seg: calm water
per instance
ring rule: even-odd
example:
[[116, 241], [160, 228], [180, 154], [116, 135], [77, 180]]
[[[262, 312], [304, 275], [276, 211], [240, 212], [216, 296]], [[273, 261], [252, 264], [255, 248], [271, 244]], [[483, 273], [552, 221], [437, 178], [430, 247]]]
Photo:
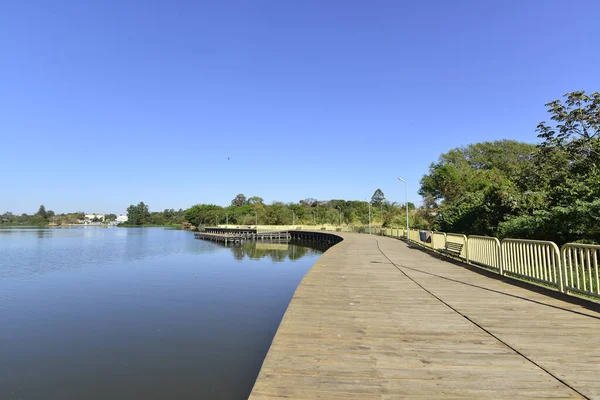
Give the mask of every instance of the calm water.
[[192, 399], [242, 399], [247, 398], [281, 318], [294, 291], [305, 273], [320, 255], [322, 251], [291, 245], [252, 243], [236, 248], [227, 248], [214, 243], [195, 240], [191, 232], [151, 228], [132, 229], [95, 227], [64, 229], [0, 229], [0, 399]]

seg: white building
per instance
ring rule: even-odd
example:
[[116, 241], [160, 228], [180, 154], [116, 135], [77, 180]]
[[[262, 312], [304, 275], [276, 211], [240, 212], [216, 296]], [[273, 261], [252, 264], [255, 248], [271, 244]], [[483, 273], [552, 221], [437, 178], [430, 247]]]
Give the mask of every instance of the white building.
[[99, 221], [104, 222], [105, 218], [105, 215], [103, 214], [85, 214], [85, 220], [90, 222], [94, 220], [94, 219], [98, 219]]
[[125, 215], [121, 215], [123, 214], [119, 215], [116, 219], [116, 222], [119, 223], [127, 222], [128, 221], [128, 217]]

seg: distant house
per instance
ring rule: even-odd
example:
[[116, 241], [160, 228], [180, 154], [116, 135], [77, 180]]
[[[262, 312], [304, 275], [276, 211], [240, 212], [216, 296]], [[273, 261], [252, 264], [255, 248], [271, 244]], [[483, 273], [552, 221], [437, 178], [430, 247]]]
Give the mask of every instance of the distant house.
[[103, 222], [104, 222], [105, 218], [105, 215], [103, 214], [85, 214], [85, 221], [87, 221], [91, 222], [95, 220], [97, 220]]
[[119, 215], [116, 219], [116, 222], [119, 223], [127, 222], [128, 221], [128, 217], [125, 215], [121, 215], [123, 214]]

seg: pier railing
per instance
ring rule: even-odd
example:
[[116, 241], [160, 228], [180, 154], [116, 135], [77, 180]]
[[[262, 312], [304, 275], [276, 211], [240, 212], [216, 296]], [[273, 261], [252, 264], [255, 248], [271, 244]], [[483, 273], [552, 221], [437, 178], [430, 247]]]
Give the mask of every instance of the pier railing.
[[574, 244], [570, 243], [563, 246], [561, 250], [565, 281], [564, 284], [566, 290], [591, 296], [600, 297], [600, 283], [599, 270], [600, 246], [581, 244]]
[[429, 232], [425, 234], [421, 231], [411, 229], [408, 234], [402, 229], [393, 229], [390, 236], [387, 230], [378, 231], [380, 235], [406, 239], [407, 235], [409, 241], [445, 256], [454, 257], [453, 255], [443, 251], [447, 242], [454, 242], [462, 245], [461, 253], [455, 257], [466, 263], [487, 269], [502, 275], [553, 287], [561, 292], [572, 295], [580, 295], [600, 301], [600, 245], [593, 245], [574, 243], [564, 244], [561, 249], [554, 242], [506, 238], [502, 240], [492, 237], [439, 232]]
[[258, 230], [308, 230], [366, 233], [404, 239], [408, 238], [410, 242], [420, 245], [445, 256], [452, 256], [442, 251], [448, 242], [462, 244], [461, 252], [457, 258], [466, 263], [487, 269], [508, 277], [530, 281], [553, 287], [566, 294], [579, 295], [600, 300], [600, 245], [592, 245], [573, 243], [564, 244], [561, 249], [554, 242], [506, 238], [502, 240], [492, 237], [441, 232], [422, 231], [411, 229], [407, 232], [404, 228], [384, 228], [377, 226], [296, 225], [285, 226], [254, 226]]

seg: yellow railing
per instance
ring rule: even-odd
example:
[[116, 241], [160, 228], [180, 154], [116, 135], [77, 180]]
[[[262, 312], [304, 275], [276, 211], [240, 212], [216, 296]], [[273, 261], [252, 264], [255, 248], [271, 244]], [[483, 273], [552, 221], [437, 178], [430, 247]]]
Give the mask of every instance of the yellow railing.
[[[445, 248], [447, 242], [462, 244], [459, 257], [470, 264], [491, 269], [503, 275], [534, 281], [553, 286], [564, 293], [588, 295], [600, 299], [600, 245], [591, 245], [571, 243], [563, 245], [560, 250], [554, 242], [516, 239], [505, 239], [501, 241], [493, 237], [471, 235], [467, 237], [462, 234], [427, 231], [428, 240], [422, 240], [421, 231], [411, 228], [408, 232], [408, 240], [442, 254], [440, 250]], [[263, 226], [256, 227], [260, 230], [279, 230], [298, 229], [369, 233], [369, 226], [302, 225], [286, 226]], [[403, 228], [386, 228], [371, 226], [370, 230], [372, 234], [406, 239], [407, 231]]]
[[541, 282], [555, 286], [560, 290], [564, 291], [560, 258], [560, 250], [554, 242], [514, 239], [504, 239], [501, 243], [502, 256], [503, 264], [502, 268], [504, 273]]
[[419, 231], [411, 229], [409, 232], [409, 240], [414, 241], [419, 243], [423, 243], [420, 239]]
[[458, 257], [465, 259], [468, 263], [469, 259], [469, 256], [467, 244], [467, 236], [462, 234], [448, 233], [446, 235], [446, 243], [450, 242], [453, 243], [461, 244], [462, 246], [461, 252]]
[[[411, 229], [408, 236], [410, 241], [445, 255], [441, 250], [450, 242], [461, 244], [462, 248], [459, 257], [469, 264], [493, 270], [502, 275], [533, 281], [552, 286], [564, 293], [573, 294], [582, 294], [600, 299], [600, 245], [591, 245], [570, 243], [565, 245], [560, 249], [554, 242], [516, 239], [505, 239], [501, 241], [493, 237], [472, 235], [468, 236], [460, 234], [440, 232], [429, 232], [431, 238], [430, 242], [421, 240], [420, 230]], [[382, 234], [397, 238], [406, 238], [406, 230], [399, 228], [383, 230]]]
[[598, 258], [600, 258], [600, 246], [570, 243], [563, 246], [561, 250], [564, 269], [565, 282], [564, 283], [567, 290], [594, 296], [600, 296], [600, 287], [599, 266]]
[[502, 273], [501, 250], [501, 246], [500, 242], [497, 238], [484, 236], [469, 235], [467, 241], [469, 260], [471, 263], [476, 264], [497, 270], [498, 272]]
[[432, 231], [432, 247], [433, 249], [437, 249], [444, 248], [446, 244], [446, 233], [442, 232], [438, 232], [434, 231], [433, 233]]

